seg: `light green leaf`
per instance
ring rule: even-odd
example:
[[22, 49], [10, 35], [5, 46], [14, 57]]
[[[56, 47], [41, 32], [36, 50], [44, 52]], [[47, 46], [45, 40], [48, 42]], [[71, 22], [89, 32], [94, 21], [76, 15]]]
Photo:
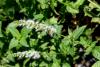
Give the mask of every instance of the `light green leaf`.
[[57, 55], [55, 51], [50, 51], [49, 54], [50, 58], [55, 59]]
[[74, 40], [77, 40], [84, 31], [86, 27], [87, 26], [84, 26], [77, 28], [73, 31], [73, 35], [72, 35]]
[[44, 14], [38, 14], [34, 15], [34, 18], [38, 20], [42, 20], [44, 16], [42, 15]]
[[49, 19], [49, 24], [57, 24], [57, 18], [53, 17]]
[[41, 44], [40, 48], [42, 48], [44, 50], [49, 47], [47, 47], [48, 43], [49, 42], [44, 42], [46, 43]]
[[10, 27], [9, 30], [13, 36], [13, 37], [17, 37], [15, 38], [20, 39], [20, 35], [21, 36], [19, 32], [16, 28]]
[[29, 47], [29, 45], [27, 43], [26, 38], [22, 37], [19, 42], [20, 42], [21, 45], [25, 47]]
[[29, 58], [25, 60], [24, 59], [23, 66], [24, 67], [26, 67], [26, 65], [30, 60], [30, 58]]
[[15, 22], [13, 22], [9, 24], [6, 30], [7, 33], [11, 32], [10, 33], [14, 36], [12, 37], [17, 37], [15, 38], [20, 39], [20, 35], [21, 36], [19, 32], [16, 28], [18, 24]]
[[20, 41], [16, 40], [18, 39], [12, 38], [9, 45], [9, 49], [11, 49], [18, 46], [18, 42]]
[[41, 53], [44, 59], [48, 61], [51, 61], [52, 60], [49, 55], [48, 52], [44, 51], [46, 52], [43, 52]]
[[95, 41], [93, 42], [92, 42], [90, 46], [85, 50], [85, 55], [87, 55], [91, 53], [97, 42]]
[[98, 61], [96, 62], [91, 66], [94, 67], [100, 67], [100, 61]]
[[15, 61], [15, 60], [12, 52], [10, 51], [7, 52], [7, 57], [6, 57], [8, 61], [16, 62]]
[[66, 63], [64, 63], [63, 62], [62, 67], [71, 67], [70, 64]]
[[30, 39], [30, 47], [33, 47], [37, 45], [38, 40], [34, 39]]
[[85, 0], [77, 0], [74, 5], [77, 9], [78, 8], [81, 7], [79, 6], [83, 4]]
[[52, 61], [54, 62], [53, 63], [51, 67], [62, 67], [60, 65], [60, 61], [56, 59]]
[[21, 64], [17, 63], [16, 62], [15, 67], [20, 67], [20, 65]]
[[26, 12], [27, 10], [27, 8], [23, 8], [19, 11], [22, 13]]
[[82, 44], [84, 48], [85, 48], [89, 47], [92, 41], [88, 39], [85, 37], [80, 37], [80, 44]]
[[31, 30], [26, 28], [25, 26], [21, 31], [21, 36], [25, 38], [27, 38], [29, 33], [30, 33]]
[[92, 48], [93, 52], [92, 50], [92, 54], [96, 59], [100, 60], [100, 46], [96, 46], [93, 50]]
[[39, 67], [48, 67], [48, 64], [47, 63], [43, 61], [43, 63], [42, 61], [39, 65]]
[[78, 11], [80, 10], [76, 9], [70, 5], [67, 5], [66, 10], [67, 8], [67, 11], [73, 14], [76, 14], [80, 12]]
[[92, 22], [99, 23], [100, 25], [100, 18], [98, 17], [93, 17], [91, 21]]

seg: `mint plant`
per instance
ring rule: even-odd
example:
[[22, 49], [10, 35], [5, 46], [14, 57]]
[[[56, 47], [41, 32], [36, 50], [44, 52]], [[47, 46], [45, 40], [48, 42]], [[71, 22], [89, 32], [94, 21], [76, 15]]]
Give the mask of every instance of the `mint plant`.
[[99, 62], [100, 64], [100, 42], [99, 37], [100, 35], [96, 35], [95, 32], [99, 34], [99, 30], [97, 30], [100, 26], [100, 8], [99, 1], [97, 0], [0, 0], [0, 67], [57, 67], [55, 66], [62, 67], [77, 67], [81, 66], [90, 67], [100, 67]]

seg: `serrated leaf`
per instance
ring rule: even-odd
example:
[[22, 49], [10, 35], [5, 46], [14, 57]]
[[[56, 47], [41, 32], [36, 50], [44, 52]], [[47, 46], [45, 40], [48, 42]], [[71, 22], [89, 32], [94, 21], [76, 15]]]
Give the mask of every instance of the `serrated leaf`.
[[47, 47], [48, 43], [48, 42], [44, 43], [40, 46], [44, 51], [46, 48], [49, 48]]
[[20, 35], [21, 36], [19, 32], [16, 28], [18, 24], [15, 22], [10, 23], [7, 27], [6, 32], [9, 33], [9, 32], [14, 36], [12, 37], [17, 37], [15, 38], [20, 39]]
[[89, 47], [92, 41], [88, 39], [85, 37], [80, 37], [80, 44], [82, 44], [84, 48], [85, 48]]
[[100, 67], [100, 61], [98, 61], [96, 62], [91, 66], [94, 67]]
[[49, 24], [57, 24], [57, 18], [53, 17], [49, 19]]
[[49, 54], [50, 58], [55, 59], [57, 55], [55, 51], [50, 51]]
[[76, 8], [80, 8], [78, 7], [83, 4], [85, 0], [77, 0], [74, 5]]
[[87, 55], [91, 53], [96, 44], [96, 41], [95, 41], [93, 42], [92, 42], [90, 46], [85, 50], [85, 55]]
[[86, 26], [82, 26], [82, 27], [77, 28], [73, 31], [73, 35], [72, 35], [74, 40], [77, 40], [83, 32], [85, 30]]
[[17, 39], [13, 38], [12, 38], [9, 45], [9, 49], [11, 49], [18, 46], [19, 41]]
[[51, 67], [62, 67], [60, 65], [60, 61], [56, 59], [52, 61], [54, 62], [53, 63]]
[[92, 54], [96, 59], [100, 60], [100, 46], [97, 46], [93, 49]]
[[25, 47], [29, 47], [28, 42], [27, 44], [26, 38], [22, 37], [19, 42], [20, 42], [21, 45]]
[[67, 8], [67, 11], [73, 14], [76, 14], [80, 12], [78, 11], [80, 10], [76, 9], [70, 5], [67, 5], [66, 10]]
[[29, 33], [30, 33], [31, 30], [26, 28], [25, 26], [21, 31], [21, 36], [25, 38], [27, 38]]
[[51, 59], [48, 53], [49, 52], [44, 51], [46, 52], [42, 52], [42, 55], [45, 60], [50, 61], [51, 61]]
[[37, 45], [38, 40], [34, 39], [30, 39], [30, 47], [33, 47]]
[[42, 15], [44, 14], [38, 14], [34, 16], [35, 19], [42, 20], [44, 16]]
[[17, 37], [15, 38], [20, 39], [20, 35], [21, 36], [19, 32], [16, 28], [10, 27], [9, 30], [13, 36], [13, 37]]

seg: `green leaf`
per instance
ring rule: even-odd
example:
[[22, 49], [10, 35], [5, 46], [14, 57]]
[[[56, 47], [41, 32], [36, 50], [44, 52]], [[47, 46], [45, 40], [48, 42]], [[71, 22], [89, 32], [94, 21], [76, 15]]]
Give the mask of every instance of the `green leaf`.
[[23, 8], [19, 11], [22, 13], [26, 12], [27, 10], [27, 8]]
[[9, 45], [9, 49], [11, 49], [18, 46], [19, 41], [17, 39], [13, 38], [12, 38]]
[[38, 20], [42, 20], [44, 16], [42, 15], [44, 14], [38, 14], [34, 15], [34, 18]]
[[39, 65], [39, 67], [48, 67], [48, 64], [47, 63], [43, 61], [43, 63], [42, 61]]
[[51, 67], [62, 67], [60, 65], [60, 61], [56, 59], [52, 61], [54, 62], [53, 63]]
[[85, 55], [87, 55], [91, 53], [97, 42], [95, 41], [91, 43], [89, 47], [85, 50]]
[[95, 1], [88, 0], [91, 4], [91, 5], [100, 10], [100, 5]]
[[91, 40], [86, 38], [87, 37], [80, 37], [80, 44], [82, 44], [84, 48], [85, 48], [89, 47], [92, 41]]
[[6, 0], [0, 0], [0, 7], [6, 4]]
[[76, 9], [70, 5], [67, 5], [66, 10], [67, 8], [67, 11], [73, 14], [76, 14], [80, 12], [78, 11], [80, 10]]
[[27, 38], [29, 33], [30, 33], [31, 30], [26, 28], [25, 26], [21, 31], [21, 36], [25, 38]]
[[28, 42], [27, 44], [26, 38], [22, 37], [19, 42], [20, 42], [21, 45], [25, 47], [29, 47]]
[[42, 48], [44, 50], [49, 47], [47, 47], [48, 43], [49, 42], [44, 42], [46, 43], [41, 44], [40, 48]]
[[17, 63], [16, 62], [15, 67], [20, 67], [20, 65], [21, 64]]
[[29, 58], [25, 60], [24, 59], [23, 66], [24, 67], [26, 67], [26, 65], [30, 60], [30, 58]]
[[94, 14], [91, 12], [91, 8], [87, 6], [85, 6], [84, 9], [85, 16], [93, 17]]
[[46, 52], [43, 52], [41, 53], [44, 59], [48, 61], [51, 61], [52, 60], [49, 55], [48, 52], [44, 51]]
[[4, 42], [0, 41], [0, 49], [2, 49], [4, 45]]
[[15, 60], [12, 52], [10, 51], [8, 51], [7, 54], [8, 54], [6, 58], [7, 58], [8, 62], [9, 61], [15, 62]]
[[91, 22], [98, 23], [100, 24], [100, 18], [98, 17], [93, 17], [91, 21]]
[[2, 26], [2, 22], [0, 20], [0, 37], [3, 37], [2, 31], [1, 30]]
[[92, 55], [97, 59], [100, 60], [100, 46], [96, 46], [92, 51]]
[[17, 27], [17, 23], [15, 22], [13, 22], [9, 24], [6, 31], [8, 34], [9, 32], [14, 36], [12, 37], [17, 37], [15, 38], [20, 39], [20, 35], [21, 36], [19, 32], [16, 28]]
[[49, 19], [49, 24], [57, 24], [57, 18], [53, 17]]
[[55, 51], [50, 51], [49, 54], [50, 58], [55, 59], [57, 55]]
[[91, 66], [94, 67], [100, 67], [100, 61], [98, 61], [96, 62]]
[[71, 67], [70, 64], [66, 63], [64, 63], [63, 62], [62, 67]]
[[74, 5], [77, 9], [78, 8], [81, 7], [79, 6], [83, 4], [85, 0], [77, 0]]
[[37, 45], [38, 39], [37, 40], [35, 39], [30, 39], [30, 47], [33, 47]]
[[84, 31], [86, 27], [87, 26], [83, 26], [78, 28], [77, 28], [74, 30], [72, 35], [74, 40], [77, 40]]
[[68, 56], [69, 52], [70, 46], [69, 46], [71, 41], [70, 40], [68, 37], [65, 37], [62, 41], [60, 45], [60, 49], [62, 54], [63, 54], [65, 57], [67, 53]]
[[18, 30], [15, 28], [11, 27], [10, 29], [9, 27], [9, 30], [13, 36], [14, 37], [18, 38], [19, 39], [20, 38], [20, 34]]

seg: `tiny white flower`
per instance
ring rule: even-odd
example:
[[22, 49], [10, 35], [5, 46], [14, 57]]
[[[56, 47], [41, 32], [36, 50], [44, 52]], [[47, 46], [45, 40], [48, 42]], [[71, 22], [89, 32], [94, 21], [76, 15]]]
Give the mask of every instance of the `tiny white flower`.
[[35, 51], [33, 56], [31, 57], [34, 59], [39, 59], [40, 57], [40, 56], [39, 52]]

